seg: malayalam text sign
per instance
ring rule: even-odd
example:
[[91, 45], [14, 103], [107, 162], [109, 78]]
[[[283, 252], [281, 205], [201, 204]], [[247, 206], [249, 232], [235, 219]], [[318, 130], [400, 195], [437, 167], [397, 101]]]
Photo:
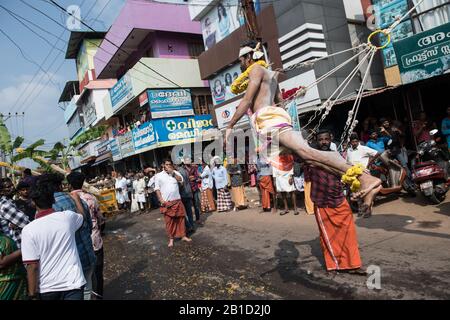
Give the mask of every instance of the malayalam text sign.
[[146, 122], [137, 128], [133, 129], [132, 133], [134, 146], [136, 153], [140, 153], [149, 150], [155, 146], [157, 141], [155, 132], [153, 126], [152, 122]]
[[176, 117], [193, 115], [194, 113], [192, 105], [191, 93], [189, 89], [168, 89], [164, 90], [147, 90], [152, 118], [155, 119], [169, 117]]
[[448, 73], [450, 72], [450, 23], [448, 23], [418, 34], [398, 42], [394, 43], [394, 48], [398, 61], [403, 84], [411, 83], [436, 76]]

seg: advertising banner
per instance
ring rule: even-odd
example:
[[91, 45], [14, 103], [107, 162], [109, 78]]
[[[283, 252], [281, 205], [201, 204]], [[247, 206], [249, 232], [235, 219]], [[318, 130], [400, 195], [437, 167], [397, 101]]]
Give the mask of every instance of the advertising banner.
[[106, 140], [99, 142], [95, 147], [96, 156], [98, 157], [107, 153], [111, 151], [110, 147], [111, 141], [109, 140]]
[[239, 10], [239, 0], [222, 0], [214, 7], [210, 11], [201, 21], [202, 31], [205, 46], [205, 50], [207, 50], [225, 38], [245, 23], [245, 19], [242, 13], [242, 10]]
[[194, 142], [195, 140], [215, 131], [211, 115], [197, 115], [199, 116], [173, 118], [167, 119], [161, 119], [153, 120], [154, 131], [156, 132], [158, 141], [158, 146], [169, 146]]
[[169, 117], [175, 117], [192, 115], [194, 114], [190, 90], [188, 89], [169, 89], [165, 90], [147, 90], [152, 118], [155, 119]]
[[136, 154], [135, 153], [134, 145], [133, 140], [132, 133], [131, 131], [119, 136], [118, 138], [120, 146], [120, 151], [123, 158]]
[[[215, 109], [216, 117], [219, 130], [220, 129], [226, 128], [235, 113], [238, 106], [242, 99], [239, 100], [235, 101], [234, 101], [228, 104]], [[236, 126], [241, 125], [247, 123], [249, 123], [249, 118], [246, 114], [237, 122]]]
[[236, 96], [231, 91], [231, 85], [234, 80], [241, 74], [240, 65], [238, 64], [227, 69], [212, 79], [210, 80], [210, 84], [213, 101], [214, 105], [222, 103]]
[[450, 73], [450, 23], [448, 23], [418, 34], [398, 42], [394, 43], [394, 48], [396, 53], [403, 84], [410, 83], [440, 75]]
[[136, 128], [132, 130], [133, 141], [136, 154], [137, 153], [141, 153], [153, 149], [156, 145], [157, 140], [156, 139], [156, 135], [153, 126], [152, 122], [147, 122]]

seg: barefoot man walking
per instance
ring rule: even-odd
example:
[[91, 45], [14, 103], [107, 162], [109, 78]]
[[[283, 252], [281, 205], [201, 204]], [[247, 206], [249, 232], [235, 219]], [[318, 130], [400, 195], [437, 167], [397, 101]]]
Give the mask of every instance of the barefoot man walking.
[[[233, 82], [232, 91], [236, 94], [246, 91], [246, 92], [226, 130], [226, 144], [230, 139], [233, 127], [250, 108], [253, 113], [251, 120], [259, 139], [266, 137], [262, 147], [272, 144], [267, 158], [273, 166], [282, 170], [286, 165], [279, 160], [279, 154], [284, 152], [284, 147], [298, 154], [304, 160], [317, 166], [334, 169], [344, 175], [352, 166], [335, 152], [324, 152], [311, 148], [299, 132], [292, 129], [292, 122], [290, 116], [283, 108], [274, 106], [282, 101], [277, 79], [279, 73], [268, 70], [268, 66], [263, 59], [264, 55], [259, 48], [261, 44], [251, 41], [241, 46], [239, 58], [243, 74]], [[361, 184], [361, 190], [354, 194], [354, 198], [364, 198], [364, 202], [371, 206], [374, 197], [379, 190], [380, 180], [364, 172], [358, 177]], [[280, 148], [274, 148], [275, 142], [279, 142]], [[266, 138], [270, 135], [270, 139]]]
[[185, 220], [186, 212], [180, 196], [179, 187], [178, 183], [183, 183], [183, 178], [179, 172], [175, 171], [171, 160], [164, 160], [164, 170], [159, 173], [155, 176], [155, 190], [158, 198], [161, 205], [160, 210], [164, 217], [166, 225], [166, 231], [169, 237], [169, 247], [173, 247], [174, 238], [182, 238], [183, 241], [189, 242], [193, 241], [190, 238], [186, 237]]

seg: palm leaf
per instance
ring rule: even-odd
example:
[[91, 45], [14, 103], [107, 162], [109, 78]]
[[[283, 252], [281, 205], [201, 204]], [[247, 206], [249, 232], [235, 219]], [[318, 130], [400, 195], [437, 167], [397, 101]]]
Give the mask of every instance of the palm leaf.
[[3, 121], [3, 117], [0, 117], [0, 148], [3, 152], [8, 153], [12, 152], [11, 136], [6, 126]]
[[24, 140], [24, 138], [19, 136], [14, 140], [12, 148], [14, 149], [19, 148], [22, 144]]
[[45, 144], [45, 140], [44, 139], [40, 139], [38, 140], [32, 144], [27, 147], [26, 150], [34, 150], [36, 148]]

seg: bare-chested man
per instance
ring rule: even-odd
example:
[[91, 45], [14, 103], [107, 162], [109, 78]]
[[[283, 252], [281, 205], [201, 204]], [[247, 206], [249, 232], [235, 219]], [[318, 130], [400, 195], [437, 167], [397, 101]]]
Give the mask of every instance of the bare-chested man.
[[[336, 152], [324, 152], [311, 148], [299, 132], [292, 130], [291, 119], [289, 115], [283, 108], [274, 106], [282, 101], [281, 95], [278, 85], [278, 72], [271, 71], [259, 65], [254, 65], [249, 74], [249, 83], [245, 94], [227, 128], [225, 141], [228, 142], [231, 135], [233, 127], [250, 108], [253, 112], [252, 121], [254, 129], [261, 135], [270, 135], [273, 140], [275, 135], [281, 146], [289, 149], [295, 152], [304, 160], [328, 170], [344, 174], [351, 166]], [[374, 198], [380, 189], [381, 181], [367, 173], [363, 173], [359, 178], [361, 185], [361, 190], [353, 195], [354, 198], [364, 198], [364, 203], [371, 206]], [[241, 46], [239, 57], [242, 72], [244, 71], [258, 60], [264, 57], [258, 49], [258, 44], [252, 41]], [[281, 147], [280, 152], [284, 152]]]

